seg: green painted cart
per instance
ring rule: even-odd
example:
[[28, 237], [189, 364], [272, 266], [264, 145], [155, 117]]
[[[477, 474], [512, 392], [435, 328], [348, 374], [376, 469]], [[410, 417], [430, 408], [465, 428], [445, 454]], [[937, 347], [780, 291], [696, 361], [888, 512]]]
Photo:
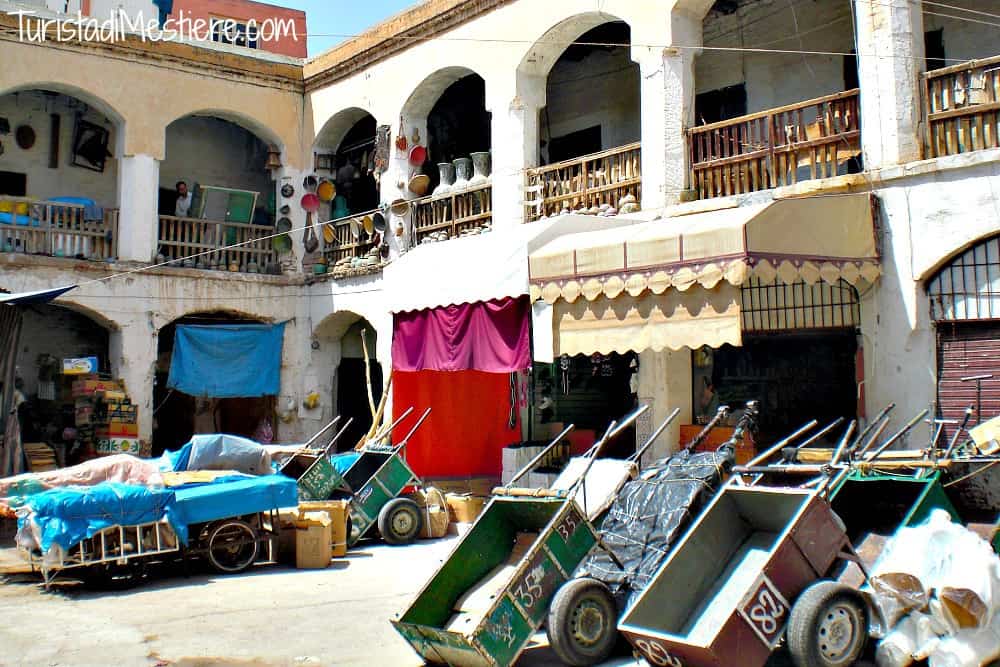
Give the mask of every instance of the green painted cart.
[[[589, 464], [571, 488], [561, 490], [498, 488], [480, 516], [407, 610], [391, 624], [426, 662], [454, 667], [505, 667], [512, 665], [547, 617], [553, 596], [600, 540], [599, 533], [575, 500], [578, 488], [590, 470]], [[589, 453], [591, 464], [598, 456], [603, 444], [637, 418], [646, 408], [641, 408], [618, 424], [614, 421]], [[512, 479], [512, 483], [537, 463], [545, 450]], [[571, 426], [552, 443], [560, 441]]]

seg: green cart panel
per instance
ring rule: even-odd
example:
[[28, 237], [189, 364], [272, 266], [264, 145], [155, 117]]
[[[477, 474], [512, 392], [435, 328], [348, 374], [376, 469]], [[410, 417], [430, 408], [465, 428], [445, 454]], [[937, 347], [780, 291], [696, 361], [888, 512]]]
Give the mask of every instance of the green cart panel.
[[417, 482], [417, 477], [398, 453], [364, 452], [359, 458], [345, 473], [343, 477], [349, 487], [355, 490], [350, 506], [351, 532], [347, 545], [352, 546], [366, 534], [377, 521], [379, 513], [387, 503], [397, 497], [409, 486]]
[[[413, 603], [393, 625], [421, 656], [430, 662], [466, 667], [481, 664], [482, 656], [488, 656], [488, 665], [512, 665], [545, 617], [553, 595], [597, 542], [596, 532], [573, 502], [556, 498], [495, 497]], [[509, 577], [492, 599], [491, 606], [475, 626], [463, 631], [447, 630], [459, 599], [496, 568], [512, 557], [518, 532], [539, 532]]]

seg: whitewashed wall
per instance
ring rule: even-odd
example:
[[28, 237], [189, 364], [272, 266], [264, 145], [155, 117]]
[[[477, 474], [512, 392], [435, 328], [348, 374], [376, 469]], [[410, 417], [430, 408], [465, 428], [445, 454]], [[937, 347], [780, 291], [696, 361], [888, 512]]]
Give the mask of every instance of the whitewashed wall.
[[[77, 116], [81, 115], [84, 120], [106, 127], [110, 130], [109, 149], [113, 153], [115, 142], [115, 128], [104, 116], [76, 100], [60, 94], [52, 96], [38, 91], [27, 91], [0, 96], [0, 118], [7, 118], [12, 133], [0, 137], [4, 150], [0, 158], [0, 170], [27, 174], [27, 196], [42, 198], [61, 196], [79, 196], [94, 199], [100, 206], [117, 207], [117, 158], [108, 158], [103, 173], [72, 165], [72, 146]], [[57, 169], [48, 168], [51, 142], [50, 115], [54, 113], [60, 114], [59, 160]], [[14, 133], [19, 125], [28, 125], [34, 130], [36, 138], [34, 145], [28, 150], [22, 150], [17, 144]]]

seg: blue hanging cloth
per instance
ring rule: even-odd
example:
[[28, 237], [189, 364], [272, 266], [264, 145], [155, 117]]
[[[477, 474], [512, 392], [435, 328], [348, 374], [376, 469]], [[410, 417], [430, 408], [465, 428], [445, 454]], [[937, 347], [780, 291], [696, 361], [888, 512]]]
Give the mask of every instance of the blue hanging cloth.
[[279, 394], [281, 357], [285, 323], [269, 324], [177, 325], [167, 386], [193, 396], [220, 398], [272, 396]]

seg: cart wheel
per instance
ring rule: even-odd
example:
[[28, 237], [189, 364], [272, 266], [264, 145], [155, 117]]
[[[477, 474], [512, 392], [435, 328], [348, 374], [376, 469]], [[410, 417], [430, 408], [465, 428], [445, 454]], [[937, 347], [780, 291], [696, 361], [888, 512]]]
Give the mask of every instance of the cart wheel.
[[415, 502], [407, 498], [397, 498], [392, 500], [383, 507], [378, 516], [378, 528], [385, 542], [395, 545], [404, 545], [413, 542], [419, 534], [422, 527], [422, 519], [419, 507]]
[[251, 566], [256, 559], [259, 547], [256, 530], [247, 523], [239, 520], [227, 520], [217, 524], [209, 530], [207, 541], [207, 552], [208, 558], [213, 568], [222, 573], [239, 573]]
[[556, 592], [550, 605], [547, 626], [547, 633], [551, 647], [565, 664], [575, 666], [593, 665], [602, 662], [611, 654], [617, 642], [617, 607], [610, 591], [603, 582], [590, 578], [571, 579]]
[[794, 662], [799, 667], [846, 667], [853, 664], [863, 652], [868, 638], [868, 613], [867, 606], [859, 594], [853, 589], [833, 581], [820, 581], [811, 585], [801, 594], [792, 607], [787, 634], [788, 648]]

